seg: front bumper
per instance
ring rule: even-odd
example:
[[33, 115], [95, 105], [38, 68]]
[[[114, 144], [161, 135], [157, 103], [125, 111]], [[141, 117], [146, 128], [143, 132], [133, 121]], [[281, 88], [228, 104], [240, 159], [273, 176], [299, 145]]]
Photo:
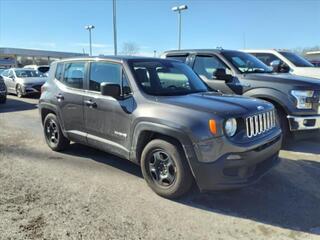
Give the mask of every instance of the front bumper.
[[36, 94], [41, 92], [41, 86], [43, 85], [35, 85], [33, 86], [23, 86], [22, 91], [23, 89], [23, 93], [24, 95], [31, 94]]
[[293, 116], [289, 115], [287, 117], [289, 121], [289, 126], [291, 131], [312, 130], [319, 129], [320, 129], [320, 115], [312, 116]]
[[261, 144], [252, 148], [244, 146], [233, 148], [230, 145], [230, 152], [226, 153], [213, 162], [207, 163], [198, 161], [194, 159], [190, 163], [195, 179], [201, 191], [231, 189], [243, 187], [253, 183], [257, 181], [269, 171], [274, 166], [280, 162], [278, 155], [281, 148], [282, 136], [280, 132], [279, 134], [271, 136], [264, 144]]

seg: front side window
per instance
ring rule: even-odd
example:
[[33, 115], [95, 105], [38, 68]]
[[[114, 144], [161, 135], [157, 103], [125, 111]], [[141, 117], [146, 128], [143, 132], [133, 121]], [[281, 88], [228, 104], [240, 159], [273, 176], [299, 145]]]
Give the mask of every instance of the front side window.
[[104, 82], [112, 83], [121, 85], [121, 65], [119, 64], [103, 62], [93, 62], [91, 64], [89, 80], [89, 90], [93, 91], [97, 91], [100, 92], [100, 84]]
[[65, 66], [64, 72], [63, 83], [67, 86], [74, 88], [81, 89], [83, 89], [83, 85], [85, 69], [85, 63], [83, 62], [74, 62], [72, 63], [66, 63]]
[[258, 59], [267, 65], [270, 66], [271, 62], [275, 61], [276, 60], [280, 61], [280, 59], [274, 55], [269, 53], [253, 53], [252, 55], [256, 56]]
[[152, 60], [146, 61], [140, 60], [134, 60], [128, 61], [132, 72], [135, 77], [135, 79], [144, 92], [151, 95], [163, 96], [167, 95], [183, 95], [200, 92], [204, 92], [208, 91], [208, 89], [204, 82], [194, 73], [190, 67], [183, 63], [156, 59], [158, 60]]
[[226, 65], [220, 60], [215, 56], [197, 56], [195, 59], [194, 67], [194, 71], [201, 77], [203, 78], [204, 77], [207, 79], [213, 79], [213, 76], [217, 69], [227, 69]]
[[257, 58], [250, 54], [242, 52], [236, 51], [223, 51], [222, 54], [230, 63], [242, 73], [271, 73], [272, 71], [271, 69]]
[[281, 54], [286, 58], [293, 64], [298, 67], [314, 67], [314, 65], [302, 57], [297, 54], [290, 52], [282, 51], [284, 52], [278, 52]]

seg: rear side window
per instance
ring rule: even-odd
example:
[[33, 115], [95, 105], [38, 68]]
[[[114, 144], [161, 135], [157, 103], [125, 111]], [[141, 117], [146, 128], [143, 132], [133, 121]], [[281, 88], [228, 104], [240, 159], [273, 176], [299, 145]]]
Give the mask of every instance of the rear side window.
[[81, 89], [83, 89], [83, 85], [85, 69], [85, 63], [83, 62], [74, 62], [72, 63], [66, 63], [65, 66], [64, 72], [63, 83], [67, 86], [74, 88]]
[[63, 63], [58, 63], [56, 68], [55, 77], [56, 79], [60, 81], [62, 80], [63, 72]]
[[188, 55], [170, 55], [165, 58], [174, 59], [182, 62], [186, 62], [187, 56]]
[[89, 80], [89, 90], [93, 91], [97, 91], [100, 92], [100, 84], [104, 82], [112, 83], [121, 85], [121, 66], [122, 65], [118, 64], [103, 62], [93, 62], [91, 64]]

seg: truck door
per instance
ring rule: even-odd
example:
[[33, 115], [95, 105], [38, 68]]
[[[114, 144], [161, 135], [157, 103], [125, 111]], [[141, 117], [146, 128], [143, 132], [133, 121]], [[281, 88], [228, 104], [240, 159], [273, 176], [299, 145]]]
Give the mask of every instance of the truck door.
[[233, 76], [231, 69], [220, 59], [214, 55], [195, 55], [193, 63], [193, 70], [198, 74], [200, 78], [208, 84], [212, 89], [219, 90], [224, 93], [229, 94], [243, 94], [243, 86], [239, 82], [237, 78]]

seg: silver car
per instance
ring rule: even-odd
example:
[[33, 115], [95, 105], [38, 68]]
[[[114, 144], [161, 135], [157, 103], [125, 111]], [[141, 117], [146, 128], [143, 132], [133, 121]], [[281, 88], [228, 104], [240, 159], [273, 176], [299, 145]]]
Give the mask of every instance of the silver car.
[[17, 95], [18, 97], [22, 97], [26, 95], [40, 93], [41, 91], [41, 86], [45, 83], [47, 79], [45, 78], [43, 74], [35, 70], [30, 69], [16, 68], [13, 68], [6, 70], [1, 74], [4, 80], [8, 93], [12, 93]]

